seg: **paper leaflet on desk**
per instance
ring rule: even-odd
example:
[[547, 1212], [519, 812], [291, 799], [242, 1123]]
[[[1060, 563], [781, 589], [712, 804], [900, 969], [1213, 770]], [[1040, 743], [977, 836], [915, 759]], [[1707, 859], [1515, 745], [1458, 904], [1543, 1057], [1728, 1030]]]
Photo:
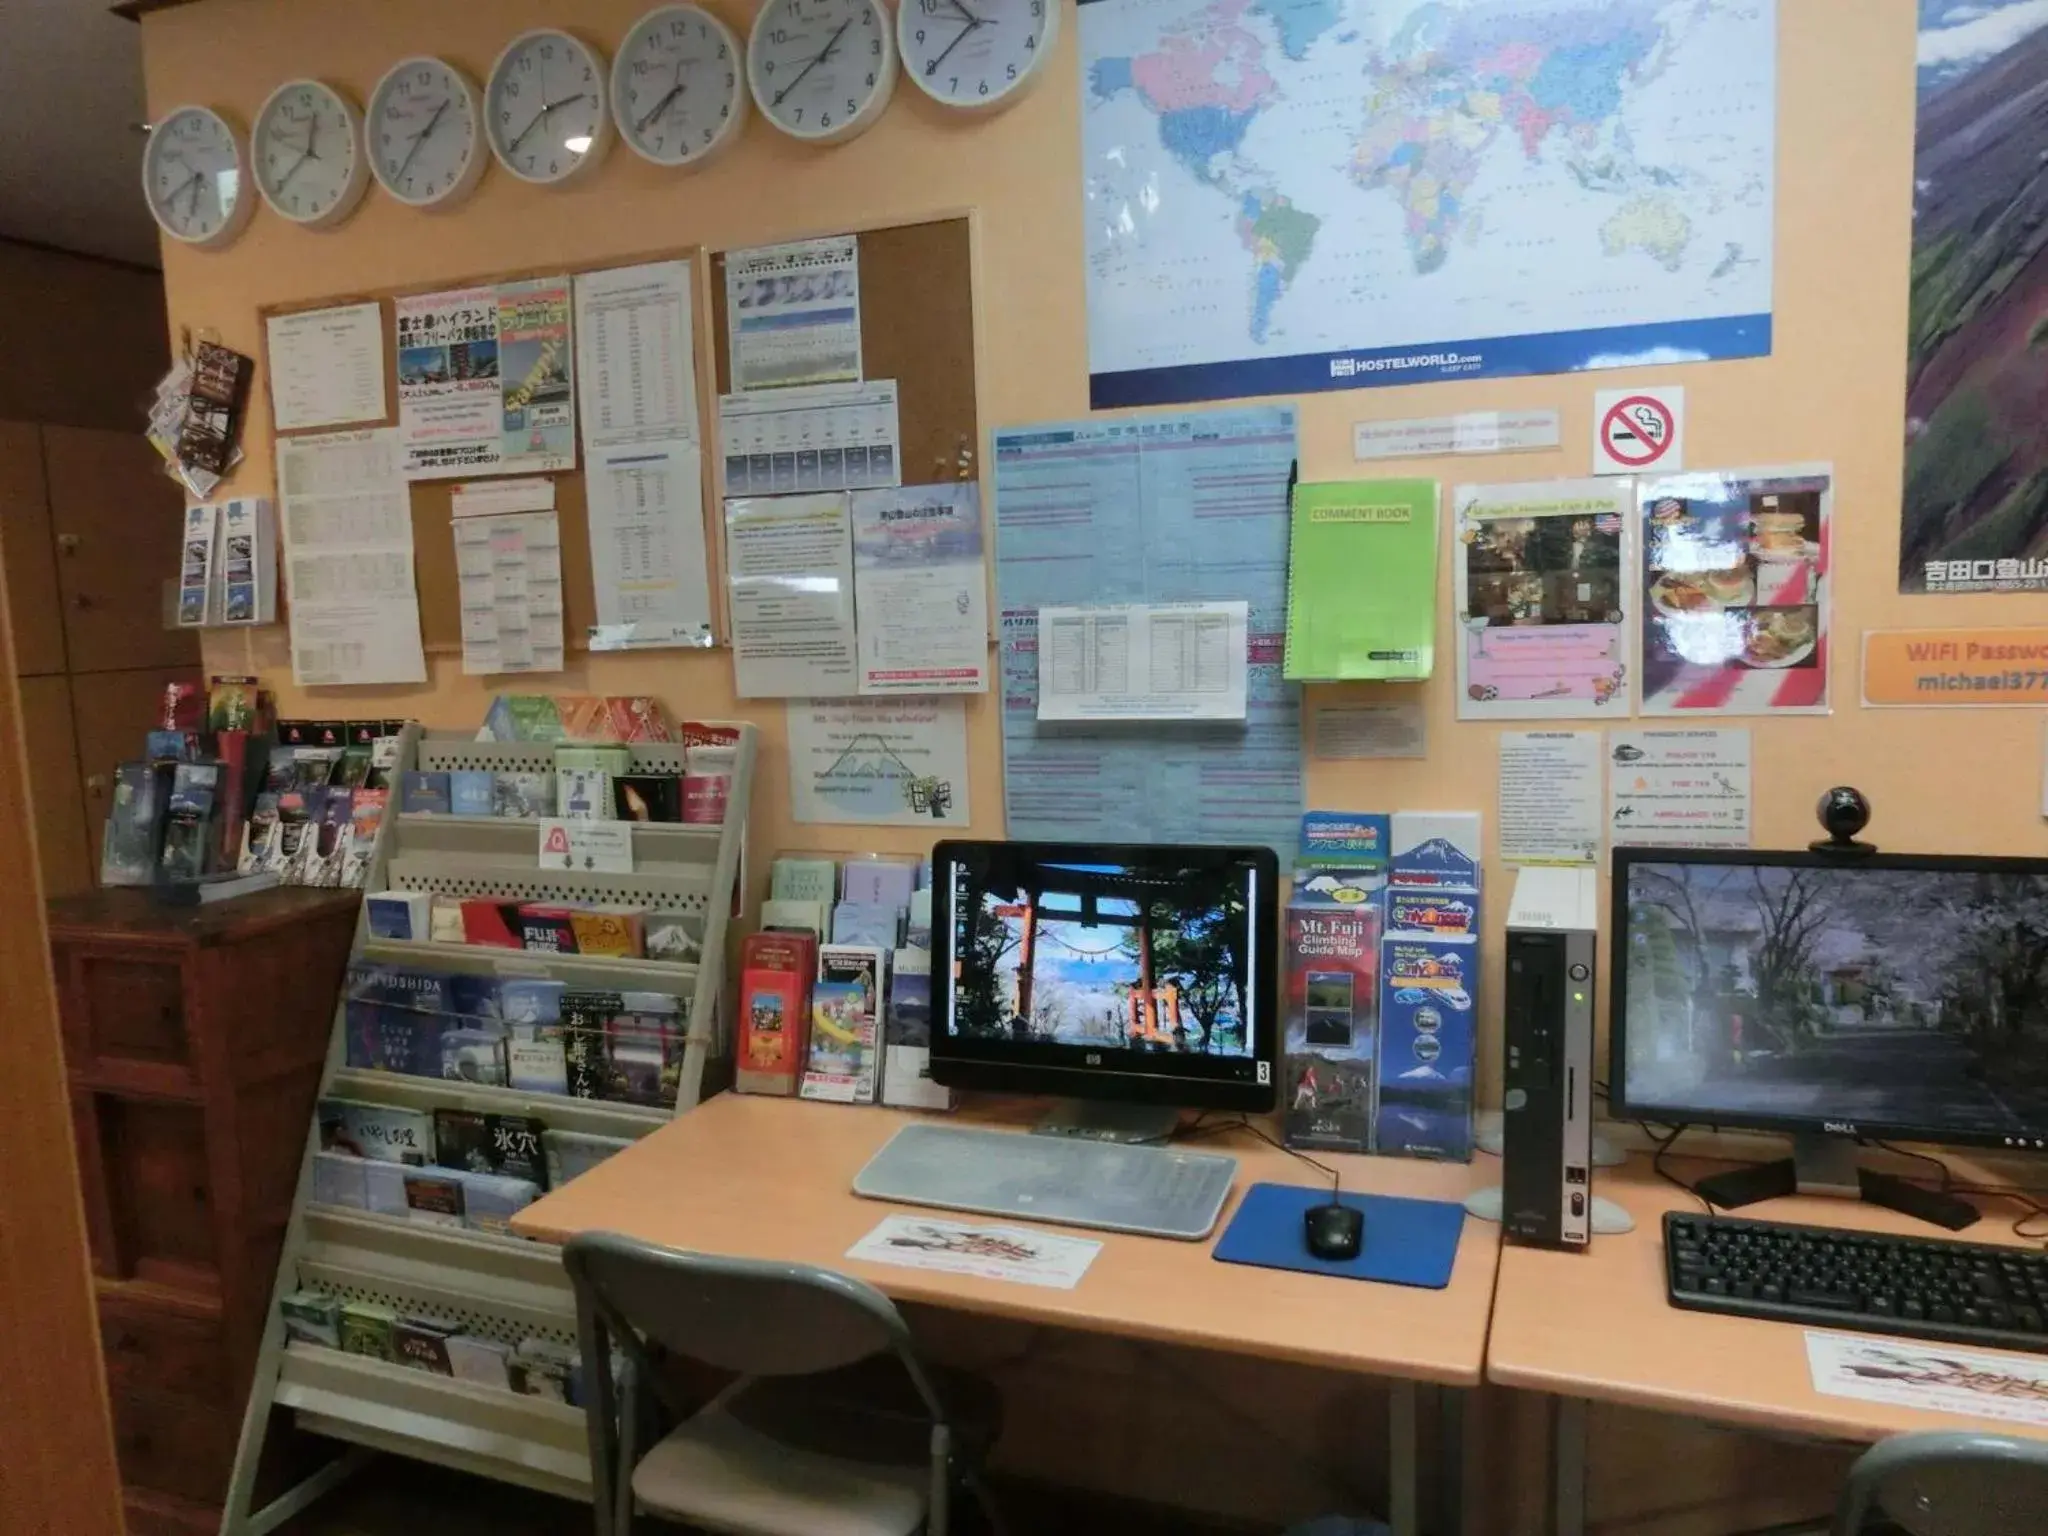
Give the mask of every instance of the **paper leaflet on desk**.
[[847, 1259], [975, 1276], [1060, 1289], [1074, 1289], [1103, 1247], [1099, 1241], [1057, 1235], [1029, 1228], [971, 1224], [949, 1219], [892, 1214], [846, 1252]]
[[1985, 1353], [1903, 1338], [1879, 1338], [1807, 1330], [1804, 1338], [1814, 1391], [1825, 1395], [2048, 1427], [2048, 1359], [2026, 1355]]

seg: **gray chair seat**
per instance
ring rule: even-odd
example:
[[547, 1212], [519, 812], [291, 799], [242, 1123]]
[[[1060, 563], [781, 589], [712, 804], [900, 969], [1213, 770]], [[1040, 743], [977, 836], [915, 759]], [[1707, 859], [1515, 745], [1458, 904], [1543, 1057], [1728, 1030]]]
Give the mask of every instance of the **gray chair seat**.
[[900, 1464], [854, 1459], [795, 1448], [735, 1420], [722, 1398], [665, 1437], [643, 1457], [631, 1475], [632, 1494], [648, 1511], [718, 1532], [747, 1536], [779, 1536], [797, 1530], [816, 1536], [910, 1536], [922, 1528], [927, 1514], [929, 1472], [923, 1460]]

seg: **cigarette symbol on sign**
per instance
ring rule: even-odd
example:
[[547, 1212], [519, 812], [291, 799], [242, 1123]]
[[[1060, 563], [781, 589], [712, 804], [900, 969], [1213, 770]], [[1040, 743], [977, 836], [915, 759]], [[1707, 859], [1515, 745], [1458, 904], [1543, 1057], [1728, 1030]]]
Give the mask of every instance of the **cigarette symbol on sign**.
[[1631, 396], [1615, 404], [1601, 420], [1601, 436], [1606, 452], [1616, 461], [1630, 468], [1648, 467], [1662, 457], [1671, 442], [1674, 424], [1669, 409], [1661, 401], [1649, 396]]

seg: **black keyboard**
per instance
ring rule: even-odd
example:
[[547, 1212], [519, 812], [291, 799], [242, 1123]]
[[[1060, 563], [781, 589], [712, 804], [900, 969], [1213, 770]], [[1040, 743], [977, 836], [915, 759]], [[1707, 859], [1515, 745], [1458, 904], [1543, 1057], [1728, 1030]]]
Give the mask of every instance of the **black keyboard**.
[[1675, 1307], [1842, 1329], [1901, 1335], [1936, 1341], [2048, 1353], [2048, 1255], [2037, 1249], [1859, 1232], [1672, 1211], [1664, 1218], [1668, 1298]]

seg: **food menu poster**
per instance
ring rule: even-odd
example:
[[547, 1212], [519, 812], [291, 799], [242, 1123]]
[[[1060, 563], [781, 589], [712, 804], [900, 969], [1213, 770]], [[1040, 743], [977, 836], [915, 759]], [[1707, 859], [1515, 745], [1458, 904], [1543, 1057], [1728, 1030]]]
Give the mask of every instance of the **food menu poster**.
[[1644, 715], [1767, 715], [1828, 712], [1832, 663], [1829, 602], [1833, 475], [1827, 464], [1647, 477], [1637, 482], [1642, 558], [1640, 701]]

